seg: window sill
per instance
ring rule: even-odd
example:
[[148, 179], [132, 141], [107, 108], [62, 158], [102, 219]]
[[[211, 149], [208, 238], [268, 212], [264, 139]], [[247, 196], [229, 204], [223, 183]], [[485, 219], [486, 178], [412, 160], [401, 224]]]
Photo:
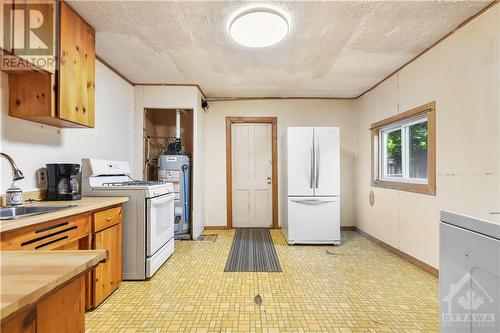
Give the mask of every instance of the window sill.
[[378, 187], [397, 190], [410, 192], [423, 194], [435, 196], [436, 194], [436, 189], [434, 185], [428, 184], [410, 183], [406, 182], [392, 181], [388, 181], [377, 179], [373, 179], [371, 185], [374, 187]]

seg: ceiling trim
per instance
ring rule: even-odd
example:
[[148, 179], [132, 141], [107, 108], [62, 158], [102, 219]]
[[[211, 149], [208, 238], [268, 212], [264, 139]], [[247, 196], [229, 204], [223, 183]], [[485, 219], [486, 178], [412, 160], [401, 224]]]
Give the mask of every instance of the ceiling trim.
[[205, 94], [201, 88], [198, 84], [183, 84], [161, 83], [138, 83], [134, 82], [129, 79], [122, 73], [115, 68], [106, 61], [103, 58], [96, 54], [96, 59], [99, 61], [109, 69], [119, 76], [121, 78], [128, 83], [133, 86], [139, 86], [137, 85], [146, 86], [181, 86], [196, 87], [200, 92], [203, 97], [203, 98], [207, 98]]
[[136, 85], [131, 81], [124, 75], [115, 68], [112, 66], [102, 58], [96, 54], [96, 59], [99, 61], [109, 69], [112, 71], [132, 86]]
[[178, 83], [180, 84], [170, 83], [134, 83], [134, 85], [147, 86], [173, 86], [192, 87], [196, 87], [200, 92], [204, 99], [205, 98], [206, 99], [207, 98], [205, 94], [201, 88], [198, 84], [186, 84]]
[[368, 93], [393, 76], [408, 65], [413, 62], [432, 49], [452, 35], [459, 30], [479, 16], [491, 8], [495, 5], [499, 3], [500, 0], [494, 0], [478, 12], [461, 23], [451, 31], [442, 37], [437, 41], [414, 57], [410, 60], [392, 72], [383, 79], [370, 88], [365, 91], [359, 95], [352, 99], [357, 99]]
[[319, 100], [353, 100], [356, 98], [350, 97], [319, 97], [297, 96], [274, 97], [264, 96], [260, 97], [259, 96], [255, 97], [209, 97], [205, 99], [209, 102], [216, 102], [237, 101], [260, 100], [304, 100], [310, 99]]

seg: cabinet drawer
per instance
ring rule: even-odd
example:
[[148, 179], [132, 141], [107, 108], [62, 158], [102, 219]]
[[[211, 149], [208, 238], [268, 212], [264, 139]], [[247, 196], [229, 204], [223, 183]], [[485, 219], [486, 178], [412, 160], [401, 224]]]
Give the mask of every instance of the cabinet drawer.
[[94, 233], [112, 226], [117, 224], [121, 222], [122, 211], [121, 207], [115, 207], [106, 210], [94, 213], [93, 228]]
[[86, 214], [48, 222], [7, 233], [1, 235], [0, 249], [3, 251], [8, 250], [49, 250], [56, 249], [80, 239], [89, 236], [90, 228], [91, 214]]

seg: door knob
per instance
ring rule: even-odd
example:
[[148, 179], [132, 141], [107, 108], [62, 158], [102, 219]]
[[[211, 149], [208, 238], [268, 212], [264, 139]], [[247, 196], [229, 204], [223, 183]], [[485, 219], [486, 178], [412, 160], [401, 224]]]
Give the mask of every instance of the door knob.
[[267, 183], [270, 184], [272, 183], [272, 181], [271, 177], [267, 177]]

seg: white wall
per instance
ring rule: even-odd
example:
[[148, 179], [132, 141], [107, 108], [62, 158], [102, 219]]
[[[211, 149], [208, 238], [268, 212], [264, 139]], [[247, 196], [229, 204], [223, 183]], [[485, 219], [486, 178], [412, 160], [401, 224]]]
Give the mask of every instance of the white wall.
[[279, 218], [280, 224], [284, 216], [283, 206], [286, 199], [284, 190], [285, 180], [282, 170], [285, 162], [285, 153], [283, 147], [287, 126], [337, 126], [341, 128], [341, 193], [342, 197], [341, 216], [342, 225], [354, 225], [353, 211], [354, 207], [353, 197], [354, 189], [355, 109], [354, 101], [348, 100], [256, 100], [254, 101], [210, 102], [210, 107], [205, 117], [205, 218], [207, 226], [223, 226], [227, 225], [226, 212], [226, 155], [225, 116], [261, 116], [278, 117], [278, 155], [279, 195]]
[[[499, 222], [500, 217], [489, 214], [500, 209], [500, 133], [500, 69], [499, 64], [500, 6], [496, 5], [375, 89], [358, 100], [357, 109], [356, 204], [357, 227], [379, 239], [433, 266], [438, 268], [439, 238], [439, 213], [442, 209], [455, 211]], [[431, 101], [436, 101], [437, 171], [437, 196], [432, 196], [372, 187], [370, 185], [370, 124], [385, 118]], [[375, 193], [375, 207], [370, 207], [368, 201], [370, 189]]]
[[144, 163], [143, 144], [144, 112], [144, 108], [175, 109], [192, 109], [194, 113], [193, 122], [194, 122], [193, 159], [193, 175], [192, 179], [193, 185], [193, 214], [192, 218], [193, 224], [193, 237], [196, 238], [203, 232], [204, 224], [204, 174], [203, 170], [204, 166], [204, 112], [201, 106], [201, 95], [197, 87], [187, 86], [145, 86], [139, 85], [134, 87], [134, 126], [133, 143], [134, 167], [137, 172], [136, 177], [142, 179], [142, 171]]
[[[55, 162], [81, 163], [82, 157], [122, 160], [132, 162], [132, 149], [133, 101], [133, 87], [126, 82], [97, 60], [96, 65], [95, 128], [91, 129], [60, 129], [53, 127], [15, 118], [8, 116], [8, 76], [1, 72], [0, 104], [1, 113], [0, 118], [0, 150], [12, 156], [18, 166], [25, 174], [25, 179], [16, 183], [26, 192], [37, 189], [36, 170], [48, 163]], [[1, 159], [1, 180], [0, 187], [2, 194], [11, 184], [11, 176], [10, 167], [5, 159]]]

